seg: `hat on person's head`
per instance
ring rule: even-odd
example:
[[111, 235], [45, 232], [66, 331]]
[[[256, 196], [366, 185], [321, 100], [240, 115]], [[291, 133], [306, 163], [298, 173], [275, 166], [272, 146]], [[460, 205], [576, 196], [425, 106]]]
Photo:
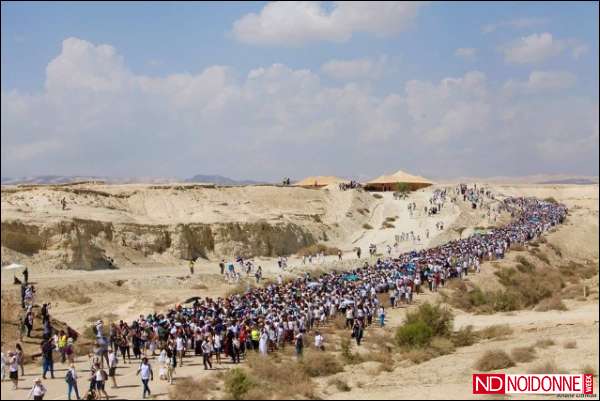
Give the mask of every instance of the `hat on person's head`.
[[37, 377], [34, 381], [34, 383], [41, 383], [42, 381], [43, 380], [39, 377]]
[[67, 341], [68, 344], [72, 344], [74, 342], [73, 338], [69, 337]]
[[96, 325], [102, 324], [102, 320], [98, 320], [97, 322], [96, 320]]

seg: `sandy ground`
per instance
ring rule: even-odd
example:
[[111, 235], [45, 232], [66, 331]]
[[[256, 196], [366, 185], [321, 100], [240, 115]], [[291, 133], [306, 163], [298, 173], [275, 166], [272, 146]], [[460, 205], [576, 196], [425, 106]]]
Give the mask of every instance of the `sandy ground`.
[[[393, 372], [368, 375], [363, 365], [347, 367], [345, 372], [339, 374], [353, 389], [342, 394], [324, 382], [318, 384], [324, 398], [339, 399], [402, 399], [417, 396], [421, 398], [471, 398], [471, 376], [474, 360], [486, 350], [528, 345], [541, 337], [555, 339], [556, 345], [541, 351], [537, 361], [552, 358], [563, 368], [574, 372], [586, 364], [593, 365], [598, 372], [598, 293], [584, 301], [570, 301], [566, 312], [546, 312], [522, 311], [509, 314], [473, 315], [457, 311], [455, 325], [459, 327], [468, 324], [480, 327], [507, 322], [515, 332], [505, 340], [484, 342], [458, 349], [455, 353], [434, 359], [419, 365], [400, 363]], [[31, 280], [38, 284], [39, 296], [52, 302], [52, 314], [80, 331], [88, 324], [88, 320], [109, 312], [121, 319], [131, 320], [141, 313], [158, 310], [192, 296], [222, 295], [233, 286], [225, 282], [218, 272], [217, 261], [201, 261], [196, 267], [196, 274], [190, 278], [186, 262], [168, 264], [151, 262], [114, 270], [80, 271], [53, 270], [40, 266], [29, 267]], [[358, 202], [368, 202], [369, 214], [365, 217], [373, 229], [367, 230], [356, 224], [342, 227], [346, 232], [338, 238], [340, 248], [346, 250], [341, 263], [333, 256], [327, 257], [325, 264], [303, 265], [299, 258], [289, 258], [290, 272], [280, 272], [274, 258], [259, 258], [257, 263], [262, 265], [266, 279], [273, 279], [279, 274], [286, 276], [312, 269], [348, 268], [355, 263], [354, 246], [361, 246], [365, 255], [369, 243], [376, 243], [380, 253], [401, 232], [413, 231], [422, 233], [428, 227], [432, 236], [419, 244], [401, 243], [400, 251], [433, 245], [459, 237], [454, 228], [492, 225], [478, 214], [473, 214], [466, 205], [448, 205], [438, 217], [423, 216], [422, 209], [433, 188], [414, 192], [407, 201], [395, 201], [389, 193], [380, 198], [354, 199], [349, 192], [338, 194], [332, 190], [323, 194], [313, 190], [306, 190], [312, 201], [322, 199], [327, 205], [325, 216], [328, 223], [333, 223], [350, 209], [356, 209]], [[536, 185], [499, 185], [492, 188], [499, 194], [536, 196], [540, 198], [553, 197], [571, 207], [571, 216], [566, 224], [547, 238], [560, 246], [565, 259], [598, 261], [598, 186]], [[141, 398], [141, 385], [131, 365], [123, 365], [119, 370], [118, 383], [124, 387], [108, 393], [130, 399]], [[65, 399], [64, 366], [57, 362], [57, 379], [45, 381], [50, 391], [46, 399]], [[73, 291], [75, 287], [92, 299], [88, 304], [68, 303], [60, 298], [61, 291]], [[177, 370], [177, 377], [204, 375], [200, 360], [191, 357], [188, 365]], [[2, 270], [2, 298], [17, 296], [17, 287], [12, 285], [13, 272]], [[41, 373], [40, 364], [30, 364], [25, 367], [27, 373], [19, 385], [30, 388], [33, 379]], [[279, 201], [287, 211], [295, 210], [305, 213], [309, 199]], [[25, 390], [12, 391], [7, 381], [2, 386], [2, 399], [18, 399], [28, 395]], [[169, 386], [155, 379], [151, 386], [157, 398], [166, 398]], [[156, 205], [144, 210], [167, 210], [156, 219], [184, 218], [164, 206]], [[481, 274], [471, 279], [484, 283], [492, 277], [493, 265], [485, 263]], [[393, 327], [401, 323], [404, 310], [390, 310], [388, 326]], [[80, 357], [77, 366], [82, 377], [88, 368], [86, 357]], [[386, 218], [396, 217], [395, 228], [379, 229]], [[406, 207], [408, 202], [417, 202], [418, 213], [411, 218]], [[577, 340], [577, 349], [566, 349], [561, 345], [568, 339]], [[529, 368], [528, 364], [519, 364], [508, 372], [524, 372]], [[82, 207], [77, 213], [106, 213], [93, 207], [86, 209]], [[60, 214], [57, 204], [52, 204], [43, 212]], [[446, 230], [438, 232], [435, 227], [437, 221], [444, 221]], [[418, 303], [435, 298], [435, 294], [418, 297]], [[21, 210], [24, 215], [35, 214], [35, 218], [43, 219], [42, 214]], [[268, 212], [254, 208], [252, 212], [256, 217]], [[261, 195], [252, 194], [248, 196], [260, 204]], [[80, 379], [80, 388], [85, 388], [85, 382]], [[267, 197], [272, 198], [274, 193], [271, 188]], [[239, 191], [251, 192], [251, 187]], [[3, 197], [3, 215], [6, 210]], [[155, 201], [144, 200], [146, 205]]]

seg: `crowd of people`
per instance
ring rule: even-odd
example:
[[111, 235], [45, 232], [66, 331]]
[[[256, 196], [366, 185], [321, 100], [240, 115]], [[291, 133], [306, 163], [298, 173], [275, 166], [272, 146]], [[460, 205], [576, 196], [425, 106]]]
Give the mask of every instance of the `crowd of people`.
[[[110, 377], [114, 378], [119, 358], [125, 363], [140, 363], [138, 371], [143, 383], [143, 397], [150, 394], [148, 383], [154, 376], [147, 357], [155, 355], [160, 366], [160, 378], [172, 382], [177, 367], [185, 365], [188, 354], [202, 356], [204, 369], [213, 369], [213, 357], [218, 363], [225, 359], [237, 365], [247, 352], [256, 352], [264, 355], [289, 346], [294, 347], [298, 359], [302, 356], [307, 331], [315, 331], [315, 348], [324, 348], [325, 340], [318, 330], [328, 321], [339, 315], [344, 316], [354, 339], [359, 346], [365, 329], [375, 322], [383, 327], [385, 320], [385, 306], [379, 300], [378, 294], [389, 293], [389, 307], [395, 308], [404, 303], [410, 304], [416, 295], [426, 290], [436, 291], [450, 279], [461, 278], [480, 269], [480, 263], [486, 260], [502, 259], [511, 245], [529, 242], [564, 220], [567, 210], [565, 206], [532, 198], [507, 198], [499, 203], [498, 209], [510, 213], [513, 219], [508, 225], [429, 249], [408, 252], [395, 257], [378, 258], [375, 263], [366, 263], [346, 273], [332, 272], [315, 277], [308, 273], [285, 283], [280, 277], [275, 284], [249, 289], [245, 292], [225, 297], [196, 298], [192, 303], [176, 306], [166, 312], [143, 315], [129, 323], [122, 320], [107, 327], [99, 320], [95, 326], [96, 346], [90, 357], [90, 390], [106, 397], [105, 383]], [[73, 342], [68, 333], [59, 333], [57, 338], [53, 337], [52, 327], [41, 346], [44, 359], [44, 378], [48, 370], [53, 375], [52, 362], [52, 350], [63, 349]], [[461, 186], [460, 193], [477, 204], [485, 193]], [[441, 208], [446, 196], [445, 190], [435, 193], [431, 201], [432, 207]], [[69, 393], [74, 389], [77, 395], [76, 373], [71, 363], [71, 384], [67, 381]], [[18, 360], [17, 354], [8, 353], [11, 378]], [[221, 273], [225, 271], [225, 264], [222, 260]], [[105, 363], [109, 370], [108, 375], [104, 370]], [[242, 259], [239, 266], [247, 266]]]

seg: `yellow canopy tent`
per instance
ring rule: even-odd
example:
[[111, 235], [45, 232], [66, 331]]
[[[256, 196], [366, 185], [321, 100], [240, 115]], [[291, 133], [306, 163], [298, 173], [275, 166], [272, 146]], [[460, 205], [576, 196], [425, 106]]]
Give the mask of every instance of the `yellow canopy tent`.
[[293, 186], [297, 186], [307, 188], [321, 188], [333, 184], [347, 183], [351, 180], [348, 180], [333, 176], [311, 176], [303, 179], [293, 184]]
[[433, 184], [433, 182], [426, 178], [409, 174], [401, 170], [399, 170], [393, 174], [383, 175], [372, 180], [364, 184], [365, 189], [373, 191], [393, 191], [397, 189], [397, 184], [404, 184], [408, 186], [410, 190], [414, 190], [429, 186]]

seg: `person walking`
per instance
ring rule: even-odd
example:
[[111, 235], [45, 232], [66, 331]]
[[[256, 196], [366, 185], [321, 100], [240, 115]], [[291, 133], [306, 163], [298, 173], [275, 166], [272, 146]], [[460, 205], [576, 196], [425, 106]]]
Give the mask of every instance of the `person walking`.
[[303, 340], [303, 334], [301, 330], [295, 337], [295, 349], [297, 358], [301, 358], [302, 357], [304, 345]]
[[42, 362], [43, 370], [42, 376], [45, 381], [46, 375], [49, 370], [52, 377], [50, 378], [54, 379], [53, 356], [54, 347], [53, 340], [51, 337], [50, 339], [43, 341], [41, 345], [42, 356], [43, 358]]
[[355, 338], [357, 346], [361, 346], [360, 345], [364, 332], [363, 328], [361, 324], [358, 320], [355, 320], [352, 331], [352, 335], [354, 339]]
[[21, 376], [24, 376], [24, 352], [22, 347], [18, 342], [16, 345], [16, 354], [18, 366], [20, 367], [21, 372]]
[[69, 368], [66, 373], [65, 380], [67, 384], [67, 394], [68, 400], [71, 400], [71, 394], [74, 389], [78, 401], [80, 397], [78, 390], [77, 380], [78, 378], [74, 363], [71, 363]]
[[16, 353], [11, 351], [8, 354], [9, 373], [9, 377], [13, 384], [13, 390], [17, 390], [18, 388], [18, 382], [19, 366]]
[[106, 372], [99, 363], [96, 363], [94, 367], [94, 379], [95, 387], [97, 394], [98, 398], [103, 394], [107, 400], [110, 399], [105, 389], [105, 384], [108, 377]]
[[43, 400], [45, 394], [46, 394], [47, 390], [43, 384], [41, 378], [36, 378], [36, 379], [32, 388], [29, 393], [28, 398], [29, 399], [33, 398], [35, 400]]
[[137, 371], [136, 375], [140, 375], [143, 387], [143, 393], [142, 398], [146, 399], [146, 393], [149, 397], [152, 394], [148, 385], [149, 381], [153, 381], [153, 372], [151, 366], [148, 362], [148, 358], [144, 357]]
[[202, 343], [201, 349], [202, 347], [203, 360], [204, 370], [208, 370], [213, 368], [212, 367], [211, 356], [213, 351], [213, 347], [210, 340], [209, 339], [205, 339]]
[[112, 384], [111, 388], [118, 388], [118, 386], [116, 382], [116, 371], [118, 364], [118, 360], [117, 353], [115, 349], [111, 349], [108, 356], [108, 367], [109, 371], [108, 375], [110, 378], [112, 382]]

